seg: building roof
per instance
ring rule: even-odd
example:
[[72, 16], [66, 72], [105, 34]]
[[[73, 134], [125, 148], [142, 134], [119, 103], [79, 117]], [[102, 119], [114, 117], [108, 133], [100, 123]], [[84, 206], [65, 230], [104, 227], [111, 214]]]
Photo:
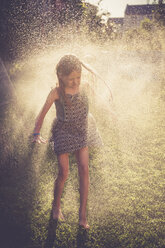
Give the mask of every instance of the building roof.
[[[145, 5], [127, 5], [125, 12], [125, 15], [146, 15], [151, 14], [160, 8], [160, 5], [158, 4], [147, 4]], [[165, 4], [161, 4], [161, 9], [162, 7], [165, 11]]]

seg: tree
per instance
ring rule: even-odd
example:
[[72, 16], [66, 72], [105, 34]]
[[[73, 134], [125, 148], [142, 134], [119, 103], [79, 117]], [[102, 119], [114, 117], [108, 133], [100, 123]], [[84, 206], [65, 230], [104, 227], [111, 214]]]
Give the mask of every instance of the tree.
[[[74, 22], [78, 25], [81, 23], [81, 17], [83, 12], [82, 1], [80, 0], [50, 0], [46, 1], [42, 0], [0, 0], [0, 43], [1, 47], [0, 50], [2, 57], [7, 59], [12, 58], [16, 58], [28, 50], [24, 48], [28, 46], [28, 48], [33, 47], [40, 43], [48, 41], [49, 42], [52, 38], [53, 31], [57, 28], [59, 24], [67, 26], [69, 23]], [[62, 7], [60, 10], [58, 7], [58, 3], [62, 3]]]
[[153, 27], [154, 26], [152, 21], [150, 19], [146, 18], [142, 21], [141, 22], [140, 27], [144, 30], [148, 31], [152, 31]]
[[154, 17], [156, 21], [157, 22], [161, 25], [165, 26], [165, 3], [164, 5], [162, 0], [159, 4], [157, 9], [154, 14]]
[[91, 38], [95, 40], [104, 40], [108, 38], [109, 36], [109, 31], [107, 23], [107, 21], [110, 15], [111, 14], [107, 11], [99, 9], [99, 5], [96, 6], [88, 3], [86, 3], [86, 7], [84, 10], [84, 14], [83, 19], [84, 17], [84, 23], [86, 26], [88, 30], [88, 32]]

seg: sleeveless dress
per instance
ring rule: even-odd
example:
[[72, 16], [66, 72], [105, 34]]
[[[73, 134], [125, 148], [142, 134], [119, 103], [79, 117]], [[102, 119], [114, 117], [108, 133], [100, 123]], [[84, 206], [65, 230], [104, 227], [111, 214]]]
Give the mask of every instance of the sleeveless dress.
[[54, 145], [54, 152], [57, 154], [67, 153], [71, 153], [82, 148], [87, 146], [90, 147], [99, 147], [103, 145], [101, 137], [97, 128], [95, 120], [91, 113], [89, 113], [88, 109], [89, 107], [88, 98], [84, 91], [80, 92], [73, 95], [69, 94], [66, 94], [66, 97], [70, 99], [71, 104], [69, 106], [66, 102], [66, 100], [59, 99], [55, 101], [56, 113], [56, 117], [53, 122], [51, 130], [52, 135], [50, 141], [53, 141]]

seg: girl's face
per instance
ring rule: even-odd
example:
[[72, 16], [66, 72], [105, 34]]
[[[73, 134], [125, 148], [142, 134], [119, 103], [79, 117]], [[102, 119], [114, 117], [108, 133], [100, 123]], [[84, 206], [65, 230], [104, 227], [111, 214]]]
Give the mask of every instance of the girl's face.
[[79, 71], [75, 71], [71, 72], [69, 75], [65, 76], [62, 76], [61, 78], [64, 84], [65, 88], [75, 88], [79, 87], [81, 79], [81, 72]]

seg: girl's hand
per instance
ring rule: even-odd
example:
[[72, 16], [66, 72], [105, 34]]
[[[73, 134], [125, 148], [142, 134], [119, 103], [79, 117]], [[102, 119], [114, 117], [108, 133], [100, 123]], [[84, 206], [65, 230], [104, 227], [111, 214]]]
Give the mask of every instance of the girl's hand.
[[35, 142], [41, 144], [41, 143], [46, 144], [47, 142], [47, 140], [46, 140], [39, 135], [35, 136], [34, 135], [32, 142]]

